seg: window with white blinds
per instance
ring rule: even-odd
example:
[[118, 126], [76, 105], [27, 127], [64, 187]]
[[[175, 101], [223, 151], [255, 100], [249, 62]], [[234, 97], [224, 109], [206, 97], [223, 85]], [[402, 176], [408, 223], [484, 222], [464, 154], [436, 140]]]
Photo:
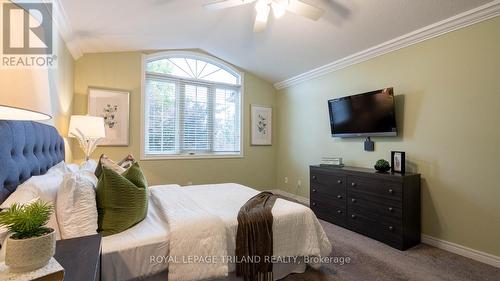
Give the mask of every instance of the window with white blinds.
[[174, 54], [146, 59], [145, 63], [144, 118], [144, 156], [153, 158], [158, 157], [187, 157], [210, 156], [232, 156], [241, 154], [241, 78], [237, 71], [222, 63], [213, 59], [193, 54], [186, 55], [180, 54]]

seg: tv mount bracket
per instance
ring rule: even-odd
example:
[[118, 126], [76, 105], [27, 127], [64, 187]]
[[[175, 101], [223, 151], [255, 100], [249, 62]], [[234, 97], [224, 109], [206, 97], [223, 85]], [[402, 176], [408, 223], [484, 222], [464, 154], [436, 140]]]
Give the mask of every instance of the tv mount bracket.
[[375, 142], [371, 141], [370, 137], [367, 137], [364, 142], [364, 150], [367, 151], [374, 151], [374, 143]]

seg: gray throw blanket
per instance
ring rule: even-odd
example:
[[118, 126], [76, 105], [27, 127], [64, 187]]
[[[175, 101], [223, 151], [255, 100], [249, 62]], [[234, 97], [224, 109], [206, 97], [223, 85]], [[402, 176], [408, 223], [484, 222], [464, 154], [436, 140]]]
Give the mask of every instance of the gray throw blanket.
[[239, 261], [236, 264], [236, 276], [243, 277], [244, 281], [273, 281], [273, 276], [272, 274], [273, 264], [269, 261], [273, 254], [273, 234], [272, 230], [273, 222], [273, 217], [271, 211], [277, 198], [277, 196], [269, 192], [261, 192], [247, 201], [241, 208], [238, 214], [238, 226], [236, 240], [236, 247], [235, 254]]

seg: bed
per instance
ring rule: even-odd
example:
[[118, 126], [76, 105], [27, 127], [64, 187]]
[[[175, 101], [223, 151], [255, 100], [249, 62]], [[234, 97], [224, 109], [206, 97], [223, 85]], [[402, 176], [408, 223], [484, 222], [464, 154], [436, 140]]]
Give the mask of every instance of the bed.
[[[147, 218], [126, 231], [103, 238], [101, 276], [102, 280], [131, 280], [142, 279], [148, 276], [163, 274], [174, 269], [194, 280], [206, 276], [221, 276], [234, 271], [235, 265], [233, 260], [227, 260], [223, 267], [203, 269], [202, 265], [180, 265], [167, 259], [172, 252], [186, 256], [196, 252], [202, 255], [217, 254], [221, 256], [234, 256], [236, 231], [238, 226], [237, 215], [240, 208], [247, 200], [259, 192], [255, 190], [235, 183], [204, 185], [185, 187], [175, 185], [149, 186], [149, 204]], [[33, 176], [44, 174], [52, 167], [64, 160], [64, 143], [54, 127], [33, 122], [17, 121], [0, 121], [0, 203], [4, 201], [19, 185]], [[325, 256], [330, 254], [331, 246], [321, 226], [311, 210], [306, 206], [278, 198], [272, 210], [274, 221], [273, 225], [274, 255], [281, 257], [299, 257], [314, 256]], [[301, 273], [307, 268], [305, 262], [276, 263], [273, 268], [274, 279], [280, 279], [291, 273]], [[203, 275], [208, 271], [213, 270], [212, 275]]]

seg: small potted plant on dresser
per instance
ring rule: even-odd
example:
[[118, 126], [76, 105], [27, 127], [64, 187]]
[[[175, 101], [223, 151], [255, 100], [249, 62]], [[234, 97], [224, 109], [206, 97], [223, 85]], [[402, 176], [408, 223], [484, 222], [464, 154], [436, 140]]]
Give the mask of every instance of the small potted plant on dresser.
[[379, 160], [378, 160], [374, 166], [374, 167], [378, 172], [385, 173], [389, 171], [391, 167], [388, 161], [384, 160], [385, 159], [381, 159]]
[[15, 203], [11, 207], [0, 212], [0, 226], [5, 226], [11, 233], [6, 242], [5, 263], [11, 272], [25, 272], [34, 270], [46, 266], [54, 254], [56, 241], [54, 229], [45, 227], [53, 211], [52, 205], [39, 200], [29, 204], [23, 205]]

